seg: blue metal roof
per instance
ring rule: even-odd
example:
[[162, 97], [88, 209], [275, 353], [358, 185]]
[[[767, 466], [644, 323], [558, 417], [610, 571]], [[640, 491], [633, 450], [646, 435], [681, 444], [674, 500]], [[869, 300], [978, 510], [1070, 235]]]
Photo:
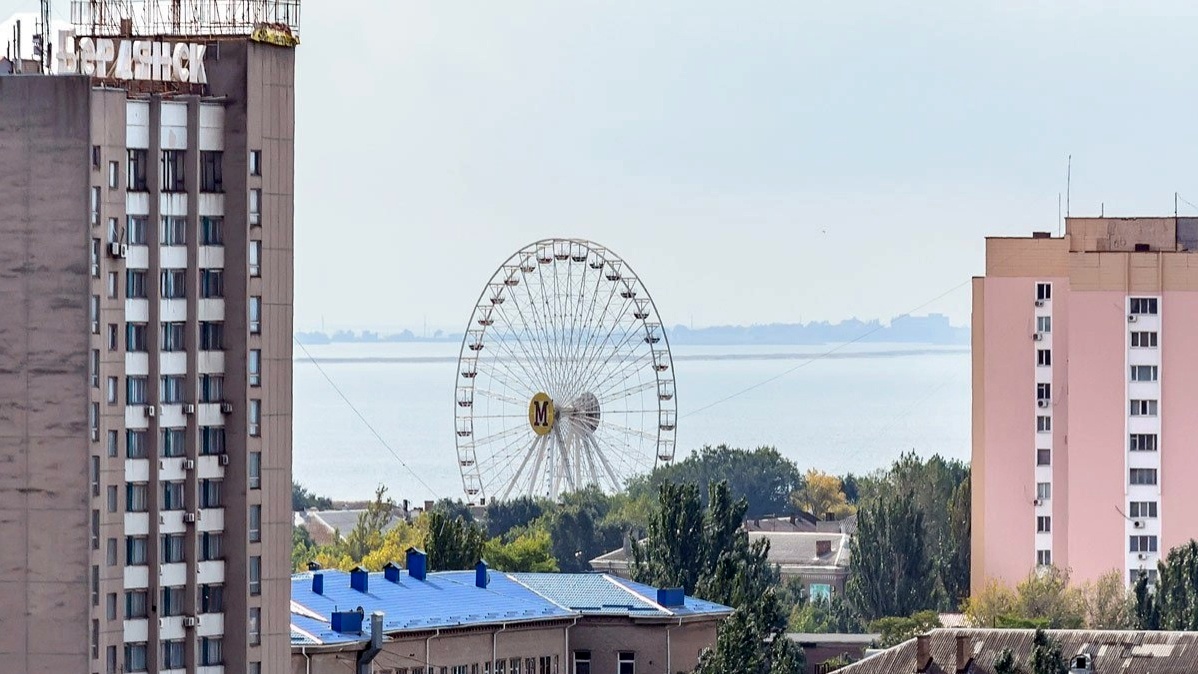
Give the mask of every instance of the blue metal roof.
[[[510, 622], [570, 618], [582, 615], [620, 615], [632, 617], [659, 617], [705, 615], [725, 615], [732, 611], [727, 607], [687, 597], [684, 606], [666, 608], [656, 603], [657, 589], [604, 574], [555, 574], [490, 572], [486, 589], [475, 586], [475, 571], [430, 572], [423, 581], [411, 577], [406, 570], [399, 573], [396, 581], [387, 581], [382, 572], [369, 573], [367, 593], [351, 588], [349, 572], [321, 571], [324, 576], [322, 593], [312, 592], [312, 572], [292, 575], [291, 642], [293, 646], [337, 645], [369, 639], [369, 614], [380, 610], [384, 615], [384, 629], [387, 633]], [[330, 621], [333, 611], [351, 611], [360, 607], [366, 613], [362, 634], [333, 632]]]

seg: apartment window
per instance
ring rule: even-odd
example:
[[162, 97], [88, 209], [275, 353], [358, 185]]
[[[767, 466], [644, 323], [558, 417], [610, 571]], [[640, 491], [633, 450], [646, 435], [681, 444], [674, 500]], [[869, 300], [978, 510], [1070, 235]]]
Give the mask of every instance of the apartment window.
[[130, 245], [147, 245], [148, 225], [149, 218], [145, 215], [131, 215], [127, 217], [127, 243]]
[[162, 220], [160, 244], [166, 246], [181, 246], [186, 244], [186, 218], [181, 216], [163, 216]]
[[125, 672], [130, 673], [143, 672], [147, 671], [147, 644], [143, 642], [137, 643], [126, 643], [124, 648], [125, 652]]
[[249, 589], [250, 596], [257, 596], [261, 594], [261, 556], [251, 556], [249, 559], [249, 579], [248, 583]]
[[92, 145], [91, 161], [92, 169], [95, 170], [99, 170], [101, 165], [101, 147], [98, 145]]
[[219, 350], [223, 349], [223, 323], [203, 321], [199, 324], [200, 332], [200, 350]]
[[90, 255], [90, 270], [93, 278], [99, 278], [100, 274], [100, 265], [101, 243], [100, 239], [94, 237], [92, 240]]
[[1037, 498], [1042, 501], [1050, 500], [1051, 496], [1051, 483], [1047, 482], [1037, 482]]
[[248, 479], [248, 483], [249, 489], [254, 490], [260, 489], [261, 485], [261, 452], [252, 452], [249, 454]]
[[146, 352], [148, 347], [146, 331], [148, 326], [144, 323], [126, 323], [126, 350], [129, 352]]
[[131, 482], [126, 484], [126, 512], [146, 512], [148, 508], [148, 483], [135, 483]]
[[200, 192], [216, 193], [223, 192], [223, 153], [219, 151], [200, 151]]
[[573, 674], [590, 674], [591, 670], [590, 666], [591, 662], [591, 652], [588, 650], [582, 650], [578, 651], [574, 651], [573, 656], [574, 665], [573, 666]]
[[106, 489], [106, 497], [107, 513], [116, 513], [119, 507], [119, 502], [118, 487], [115, 485], [109, 485]]
[[128, 181], [127, 191], [133, 191], [142, 192], [147, 191], [147, 183], [148, 149], [128, 149], [127, 183]]
[[148, 562], [148, 538], [145, 536], [131, 536], [126, 538], [126, 566], [135, 566], [146, 565]]
[[1158, 298], [1130, 298], [1130, 313], [1134, 315], [1156, 315], [1158, 312]]
[[200, 225], [201, 245], [223, 245], [223, 218], [214, 216], [202, 216], [200, 219]]
[[116, 593], [108, 593], [106, 596], [105, 606], [106, 604], [106, 619], [109, 621], [113, 621], [117, 619], [117, 610], [118, 602]]
[[248, 304], [249, 321], [249, 332], [252, 334], [261, 334], [262, 307], [261, 296], [250, 296]]
[[1047, 516], [1037, 516], [1037, 533], [1051, 533], [1051, 517]]
[[115, 430], [110, 430], [107, 432], [108, 444], [108, 456], [115, 458], [118, 453], [119, 433]]
[[109, 272], [107, 276], [107, 296], [111, 299], [116, 299], [119, 295], [119, 272]]
[[200, 402], [213, 403], [223, 401], [223, 375], [213, 374], [205, 374], [200, 376], [199, 385]]
[[1129, 470], [1129, 482], [1133, 485], [1153, 485], [1157, 484], [1157, 469], [1133, 468]]
[[261, 349], [251, 349], [248, 353], [248, 385], [252, 387], [258, 387], [261, 383]]
[[163, 192], [185, 192], [185, 180], [186, 154], [185, 150], [163, 150], [161, 162], [162, 166], [162, 183], [161, 188]]
[[518, 658], [514, 658], [510, 660], [510, 670], [511, 674], [521, 674], [521, 663], [522, 661]]
[[1157, 434], [1131, 434], [1129, 437], [1129, 451], [1157, 451]]
[[[161, 614], [164, 616], [175, 616], [182, 615], [184, 611], [184, 599], [185, 587], [179, 586], [175, 587], [166, 587], [162, 588]], [[182, 562], [182, 535], [177, 536], [180, 542], [178, 548], [178, 557], [177, 561]], [[169, 538], [176, 538], [176, 536], [164, 537], [164, 555], [165, 553], [165, 541]]]
[[1052, 563], [1051, 550], [1037, 550], [1037, 564], [1040, 566], [1050, 566]]
[[506, 674], [506, 668], [507, 660], [496, 660], [495, 663], [495, 669], [494, 667], [495, 674]]
[[1037, 365], [1043, 367], [1051, 366], [1052, 362], [1051, 357], [1051, 349], [1037, 349]]
[[160, 456], [165, 457], [180, 457], [185, 455], [185, 429], [180, 427], [161, 428], [160, 443]]
[[91, 187], [90, 214], [90, 224], [97, 227], [101, 221], [101, 188], [97, 186]]
[[[162, 563], [180, 563], [184, 561], [184, 534], [169, 534], [161, 536], [162, 544]], [[165, 604], [167, 600], [167, 592], [173, 588], [164, 588], [163, 593], [163, 600]], [[182, 609], [182, 603], [181, 588], [179, 588], [180, 593], [178, 607]], [[165, 613], [165, 615], [178, 615], [175, 613]]]
[[119, 328], [117, 324], [108, 324], [108, 347], [109, 351], [117, 351], [119, 348]]
[[162, 351], [167, 352], [185, 351], [185, 322], [163, 322], [160, 331], [161, 342], [160, 346]]
[[222, 506], [222, 496], [223, 484], [221, 480], [213, 479], [205, 479], [200, 481], [200, 490], [199, 499], [201, 508], [218, 508]]
[[116, 538], [108, 538], [106, 542], [106, 565], [111, 567], [118, 565], [118, 542]]
[[1131, 346], [1137, 348], [1157, 348], [1157, 332], [1153, 331], [1138, 331], [1131, 333]]
[[162, 483], [162, 500], [161, 509], [166, 511], [175, 510], [182, 510], [185, 508], [184, 493], [184, 482], [166, 481]]
[[[90, 536], [91, 548], [94, 550], [99, 550], [99, 545], [100, 537], [99, 533], [100, 527], [100, 511], [97, 509], [93, 509], [91, 513], [91, 538]], [[98, 603], [98, 593], [95, 599]]]
[[1137, 518], [1155, 518], [1158, 516], [1157, 511], [1157, 501], [1132, 501], [1129, 505], [1129, 516], [1134, 519]]
[[262, 157], [261, 150], [250, 150], [248, 163], [249, 165], [249, 174], [252, 176], [262, 176]]
[[91, 334], [100, 335], [100, 297], [97, 295], [91, 295]]
[[99, 388], [100, 374], [99, 376], [100, 363], [99, 350], [93, 350], [90, 352], [89, 365], [89, 372], [91, 384], [93, 388]]
[[186, 290], [185, 285], [186, 275], [184, 269], [165, 269], [161, 271], [161, 296], [165, 299], [178, 299], [186, 297]]
[[1036, 283], [1036, 299], [1042, 301], [1046, 301], [1051, 299], [1052, 292], [1052, 287], [1051, 283]]
[[223, 535], [219, 532], [202, 532], [200, 539], [200, 561], [210, 561], [223, 559]]
[[119, 377], [107, 377], [106, 400], [108, 404], [116, 404], [118, 401], [119, 381]]
[[99, 619], [92, 619], [91, 640], [91, 654], [93, 659], [98, 659], [99, 655]]
[[117, 217], [108, 217], [107, 237], [106, 240], [109, 243], [122, 243], [117, 225], [118, 219]]
[[1141, 569], [1132, 569], [1129, 574], [1131, 584], [1133, 585], [1138, 582], [1141, 577], [1146, 577], [1149, 585], [1155, 585], [1158, 579], [1158, 571], [1155, 569]]
[[1037, 415], [1037, 432], [1051, 432], [1051, 417], [1042, 415]]
[[1130, 412], [1131, 416], [1156, 416], [1158, 409], [1158, 400], [1136, 400], [1134, 399], [1130, 401]]
[[1158, 379], [1158, 367], [1154, 365], [1134, 365], [1130, 367], [1130, 377], [1132, 382], [1156, 382]]
[[250, 277], [261, 277], [261, 266], [262, 244], [261, 240], [251, 240], [248, 250], [249, 272]]
[[147, 458], [148, 454], [147, 431], [143, 429], [130, 429], [126, 431], [126, 457], [130, 459], [142, 459]]
[[1134, 535], [1129, 537], [1129, 552], [1157, 552], [1157, 537], [1148, 535]]
[[91, 440], [95, 442], [99, 442], [100, 434], [99, 426], [100, 418], [100, 406], [98, 402], [89, 403], [89, 417]]
[[225, 453], [225, 428], [218, 426], [206, 426], [200, 428], [200, 446], [201, 454], [208, 455], [216, 455]]
[[1047, 449], [1037, 449], [1037, 466], [1047, 466], [1051, 464], [1051, 450]]
[[106, 670], [107, 674], [117, 674], [117, 647], [114, 645], [108, 645], [106, 651]]
[[248, 425], [248, 434], [252, 437], [258, 437], [261, 433], [261, 400], [251, 399], [249, 402], [247, 417]]
[[108, 187], [112, 189], [117, 189], [119, 186], [119, 161], [109, 161], [108, 182]]
[[635, 658], [633, 652], [622, 651], [618, 653], [618, 665], [617, 674], [635, 674]]
[[97, 456], [90, 456], [90, 472], [91, 490], [93, 496], [99, 496], [100, 492], [100, 458]]
[[144, 589], [139, 590], [129, 590], [125, 592], [125, 619], [131, 619], [143, 618], [147, 617], [148, 603], [148, 591]]
[[[162, 641], [162, 660], [160, 664], [160, 668], [165, 669], [180, 669], [185, 666], [184, 659], [185, 648], [183, 640]], [[168, 590], [173, 588], [164, 589], [164, 598]], [[177, 614], [165, 614], [168, 615], [179, 615]]]
[[1052, 320], [1050, 316], [1038, 316], [1036, 319], [1036, 332], [1041, 333], [1051, 333], [1051, 322]]
[[201, 585], [199, 593], [199, 607], [201, 613], [223, 613], [223, 585], [217, 584], [210, 584], [208, 585]]
[[181, 375], [168, 375], [160, 378], [160, 402], [163, 404], [179, 404], [183, 402], [184, 396], [184, 377]]
[[127, 400], [127, 404], [132, 405], [145, 405], [148, 401], [148, 378], [144, 376], [129, 376], [126, 378]]
[[253, 226], [257, 226], [261, 225], [262, 215], [262, 190], [259, 188], [254, 188], [249, 191], [249, 225]]
[[248, 538], [249, 542], [260, 542], [261, 538], [261, 505], [251, 505], [249, 508], [249, 521]]
[[248, 627], [248, 643], [252, 646], [261, 644], [261, 609], [257, 607], [249, 608]]
[[202, 269], [200, 272], [200, 281], [201, 297], [206, 298], [220, 298], [224, 296], [223, 287], [223, 270], [219, 269]]
[[1051, 384], [1047, 383], [1037, 383], [1037, 401], [1047, 401], [1051, 399]]
[[202, 637], [200, 645], [200, 664], [203, 666], [211, 666], [223, 664], [223, 643], [221, 638], [217, 637]]
[[147, 273], [145, 270], [133, 269], [126, 269], [126, 298], [133, 299], [145, 299], [147, 296], [147, 285], [146, 281]]

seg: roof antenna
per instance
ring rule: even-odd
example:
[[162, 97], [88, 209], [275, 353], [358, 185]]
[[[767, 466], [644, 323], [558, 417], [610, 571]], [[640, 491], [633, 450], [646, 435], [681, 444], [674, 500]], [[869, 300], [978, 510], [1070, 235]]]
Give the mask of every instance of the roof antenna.
[[1066, 218], [1070, 217], [1071, 177], [1071, 153], [1067, 160], [1067, 178], [1066, 201]]

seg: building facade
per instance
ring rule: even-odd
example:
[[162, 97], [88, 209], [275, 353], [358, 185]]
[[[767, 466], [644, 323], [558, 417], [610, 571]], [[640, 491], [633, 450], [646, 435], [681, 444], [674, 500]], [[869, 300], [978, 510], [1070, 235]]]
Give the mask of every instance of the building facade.
[[989, 238], [986, 243], [986, 275], [973, 281], [972, 585], [975, 591], [991, 579], [1015, 584], [1040, 564], [1068, 568], [1075, 580], [1091, 580], [1114, 569], [1130, 582], [1142, 572], [1154, 577], [1157, 561], [1170, 549], [1198, 535], [1198, 492], [1190, 485], [1198, 470], [1192, 453], [1198, 418], [1191, 410], [1198, 401], [1198, 381], [1190, 377], [1198, 350], [1198, 218], [1068, 218], [1063, 238], [1040, 233], [1027, 238]]
[[66, 46], [61, 74], [0, 76], [0, 341], [0, 604], [24, 615], [0, 632], [0, 669], [24, 672], [282, 672], [288, 669], [290, 546], [294, 50], [242, 36], [157, 38], [152, 43], [128, 34]]

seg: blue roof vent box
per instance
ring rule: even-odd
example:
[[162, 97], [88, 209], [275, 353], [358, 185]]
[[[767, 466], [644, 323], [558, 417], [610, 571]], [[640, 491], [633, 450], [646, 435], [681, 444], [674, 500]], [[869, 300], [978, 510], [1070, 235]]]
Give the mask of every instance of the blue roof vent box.
[[368, 593], [369, 581], [369, 572], [364, 568], [360, 566], [355, 566], [350, 572], [350, 584], [352, 589], [364, 593]]
[[398, 583], [399, 582], [402, 569], [395, 561], [389, 561], [383, 568], [384, 576], [385, 580], [389, 582]]
[[490, 581], [489, 572], [489, 567], [485, 560], [481, 560], [476, 564], [475, 571], [475, 583], [476, 587], [486, 589]]
[[331, 615], [331, 627], [334, 632], [343, 633], [361, 633], [363, 624], [364, 612], [361, 607], [353, 611], [334, 611]]
[[685, 593], [683, 588], [661, 588], [657, 590], [657, 603], [661, 606], [669, 608], [672, 607], [683, 607], [685, 604]]
[[406, 552], [406, 559], [408, 572], [410, 577], [416, 580], [424, 581], [426, 579], [427, 567], [427, 556], [424, 551], [414, 547], [410, 547]]
[[324, 574], [320, 572], [314, 572], [312, 575], [312, 591], [316, 594], [323, 594]]

